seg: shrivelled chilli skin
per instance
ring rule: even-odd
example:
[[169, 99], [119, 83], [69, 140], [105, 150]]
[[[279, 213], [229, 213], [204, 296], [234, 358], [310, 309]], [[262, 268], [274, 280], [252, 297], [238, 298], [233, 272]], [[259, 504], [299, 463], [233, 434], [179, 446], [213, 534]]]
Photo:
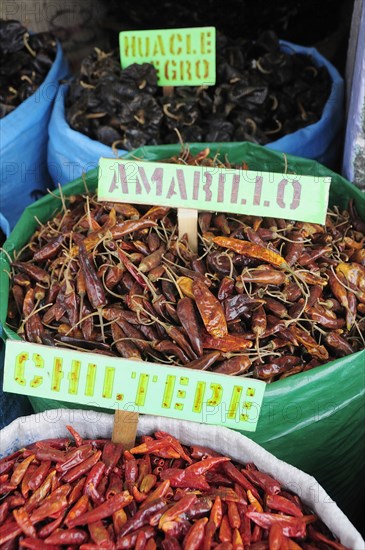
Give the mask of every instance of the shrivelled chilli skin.
[[212, 241], [220, 246], [225, 247], [231, 249], [240, 254], [255, 258], [271, 264], [278, 267], [285, 266], [286, 262], [285, 259], [275, 252], [264, 247], [248, 241], [242, 241], [237, 239], [222, 237], [215, 237]]
[[203, 321], [205, 327], [209, 334], [216, 338], [222, 338], [228, 334], [227, 323], [223, 309], [217, 298], [212, 294], [203, 281], [197, 279], [193, 286], [193, 292], [197, 306]]
[[[347, 550], [321, 521], [293, 492], [287, 490], [270, 474], [257, 469], [254, 463], [240, 463], [209, 448], [197, 445], [184, 445], [174, 436], [161, 430], [138, 438], [134, 447], [129, 451], [123, 451], [123, 446], [106, 439], [87, 440], [71, 426], [67, 426], [72, 438], [49, 439], [35, 442], [10, 456], [0, 459], [0, 471], [6, 473], [12, 482], [0, 484], [1, 492], [0, 515], [0, 545], [5, 548], [54, 549], [68, 547], [90, 550], [101, 548], [118, 549], [128, 548], [206, 550], [217, 548], [259, 548], [280, 549], [279, 543], [285, 542], [287, 548], [299, 548], [302, 541], [313, 550], [319, 550], [325, 546], [337, 550]], [[28, 472], [29, 489], [23, 497], [19, 491]], [[47, 477], [40, 481], [40, 471], [47, 471]], [[90, 452], [96, 460], [90, 469]], [[47, 460], [42, 459], [42, 451], [47, 451]]]
[[203, 351], [201, 333], [193, 300], [188, 297], [184, 297], [178, 301], [177, 308], [177, 314], [182, 325], [186, 331], [189, 339], [195, 352], [201, 357]]
[[98, 308], [102, 306], [106, 305], [107, 301], [103, 287], [97, 275], [94, 267], [89, 259], [86, 250], [81, 243], [79, 257], [80, 261], [80, 265], [85, 279], [86, 289], [90, 303], [94, 308]]

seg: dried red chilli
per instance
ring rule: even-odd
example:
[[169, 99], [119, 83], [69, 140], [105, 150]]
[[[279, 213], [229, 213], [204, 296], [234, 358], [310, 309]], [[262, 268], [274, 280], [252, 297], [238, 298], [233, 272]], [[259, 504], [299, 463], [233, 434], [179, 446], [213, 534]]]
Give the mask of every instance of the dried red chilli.
[[[28, 470], [34, 462], [38, 468], [32, 472], [37, 480], [44, 463], [52, 479], [71, 458], [90, 445], [74, 430], [70, 429], [77, 442], [68, 445], [62, 461], [38, 459], [31, 452], [38, 444], [21, 450], [14, 460], [3, 459], [2, 463], [10, 464], [9, 476], [17, 481], [0, 504], [0, 545], [8, 544], [12, 547], [41, 548], [65, 548], [69, 546], [86, 550], [100, 547], [114, 549], [124, 548], [177, 549], [203, 548], [207, 550], [229, 543], [235, 548], [255, 549], [259, 539], [263, 548], [281, 548], [276, 542], [286, 540], [288, 548], [322, 548], [324, 543], [338, 550], [346, 550], [316, 515], [312, 514], [294, 493], [284, 489], [273, 477], [256, 469], [254, 464], [239, 464], [211, 449], [199, 446], [188, 447], [166, 432], [156, 432], [151, 436], [143, 436], [129, 453], [108, 440], [98, 440], [99, 451], [93, 450], [97, 461], [87, 476], [68, 482], [61, 474], [56, 484], [42, 482], [43, 491], [30, 489], [23, 501], [14, 500], [21, 486], [19, 471]], [[166, 455], [175, 457], [169, 459], [169, 467], [151, 477], [152, 483], [148, 483], [150, 466], [164, 461]], [[81, 472], [87, 470], [81, 461], [76, 467]], [[57, 449], [57, 440], [52, 440], [49, 446]], [[232, 480], [232, 487], [226, 487], [227, 476]], [[104, 494], [102, 486], [114, 487]], [[194, 484], [198, 478], [201, 484], [198, 490]], [[89, 492], [92, 481], [93, 493]]]
[[[270, 382], [364, 349], [365, 269], [358, 257], [365, 239], [355, 205], [350, 201], [348, 210], [329, 209], [325, 226], [314, 224], [243, 215], [229, 216], [204, 212], [199, 215], [200, 241], [198, 256], [190, 250], [186, 239], [177, 239], [176, 212], [169, 208], [98, 203], [94, 195], [63, 197], [67, 208], [34, 233], [28, 245], [13, 261], [11, 276], [12, 291], [9, 295], [8, 323], [22, 338], [35, 342], [141, 360], [147, 360], [234, 375], [252, 376]], [[194, 156], [184, 149], [180, 156], [172, 158], [168, 162], [225, 166], [209, 157], [209, 149]]]

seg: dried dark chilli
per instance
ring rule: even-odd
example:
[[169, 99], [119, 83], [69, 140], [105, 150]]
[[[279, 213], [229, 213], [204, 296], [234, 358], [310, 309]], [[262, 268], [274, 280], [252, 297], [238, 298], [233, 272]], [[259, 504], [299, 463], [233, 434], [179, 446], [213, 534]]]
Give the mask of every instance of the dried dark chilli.
[[83, 60], [78, 77], [71, 83], [66, 102], [66, 117], [72, 128], [100, 142], [129, 150], [145, 145], [178, 142], [177, 129], [183, 141], [192, 142], [247, 141], [264, 144], [282, 137], [319, 120], [330, 92], [331, 82], [326, 67], [316, 67], [309, 56], [281, 52], [277, 36], [270, 31], [263, 33], [257, 40], [231, 39], [223, 35], [217, 36], [217, 82], [215, 86], [186, 87], [174, 87], [174, 97], [164, 97], [157, 85], [156, 70], [150, 64], [132, 65], [122, 71], [118, 51], [106, 53], [96, 49], [95, 53]]
[[29, 34], [27, 30], [19, 21], [0, 19], [0, 118], [3, 118], [35, 92], [44, 80], [56, 56], [56, 42], [51, 34], [47, 32]]
[[[285, 489], [271, 476], [258, 470], [253, 463], [240, 464], [206, 447], [181, 445], [176, 438], [165, 432], [156, 432], [151, 436], [143, 436], [130, 451], [123, 451], [122, 445], [112, 443], [109, 439], [85, 440], [71, 427], [67, 426], [75, 442], [68, 438], [38, 441], [9, 457], [0, 460], [0, 467], [9, 479], [0, 504], [0, 546], [6, 548], [26, 548], [35, 550], [73, 548], [84, 550], [107, 548], [111, 550], [141, 548], [149, 550], [166, 549], [218, 548], [226, 542], [232, 550], [264, 548], [272, 550], [280, 548], [302, 549], [331, 548], [346, 550], [319, 518], [306, 508], [297, 495]], [[46, 459], [41, 451], [48, 448]]]
[[[67, 208], [35, 232], [28, 245], [12, 263], [11, 290], [9, 295], [8, 324], [28, 341], [142, 360], [146, 360], [233, 375], [251, 376], [270, 382], [364, 349], [365, 267], [356, 261], [365, 239], [354, 203], [341, 213], [337, 208], [329, 209], [325, 226], [314, 224], [241, 215], [230, 216], [201, 213], [199, 222], [200, 232], [199, 256], [190, 250], [186, 238], [177, 239], [176, 211], [162, 207], [124, 205], [120, 208], [109, 203], [98, 203], [94, 195], [63, 197]], [[185, 149], [180, 156], [167, 161], [214, 166], [207, 149], [194, 157]], [[264, 235], [266, 240], [257, 240], [253, 235]]]

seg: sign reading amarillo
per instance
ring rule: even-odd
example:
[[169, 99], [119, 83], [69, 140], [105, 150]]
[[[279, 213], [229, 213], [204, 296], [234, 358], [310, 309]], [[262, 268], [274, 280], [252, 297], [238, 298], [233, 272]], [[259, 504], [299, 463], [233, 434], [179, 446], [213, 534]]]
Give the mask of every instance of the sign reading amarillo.
[[168, 367], [158, 364], [124, 359], [30, 343], [14, 340], [7, 340], [6, 347], [4, 382], [4, 391], [71, 402], [105, 408], [125, 410], [220, 425], [247, 431], [255, 431], [261, 408], [266, 383], [258, 380], [217, 374], [180, 367]]
[[172, 207], [276, 217], [325, 224], [331, 178], [288, 174], [282, 174], [216, 167], [188, 166], [158, 162], [143, 162], [131, 160], [100, 158], [99, 165], [98, 200], [117, 202], [131, 202], [145, 204], [158, 204]]

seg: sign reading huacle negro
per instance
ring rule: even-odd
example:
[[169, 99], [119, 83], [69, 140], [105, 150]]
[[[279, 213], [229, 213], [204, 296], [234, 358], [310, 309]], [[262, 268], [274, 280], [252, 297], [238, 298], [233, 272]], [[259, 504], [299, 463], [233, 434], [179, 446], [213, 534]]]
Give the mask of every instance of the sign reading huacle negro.
[[197, 28], [187, 28], [139, 31], [121, 31], [119, 36], [121, 64], [123, 69], [134, 63], [151, 63], [156, 69], [158, 84], [162, 86], [196, 86], [203, 85], [210, 86], [215, 84], [216, 78], [216, 43], [214, 27], [199, 27]]

